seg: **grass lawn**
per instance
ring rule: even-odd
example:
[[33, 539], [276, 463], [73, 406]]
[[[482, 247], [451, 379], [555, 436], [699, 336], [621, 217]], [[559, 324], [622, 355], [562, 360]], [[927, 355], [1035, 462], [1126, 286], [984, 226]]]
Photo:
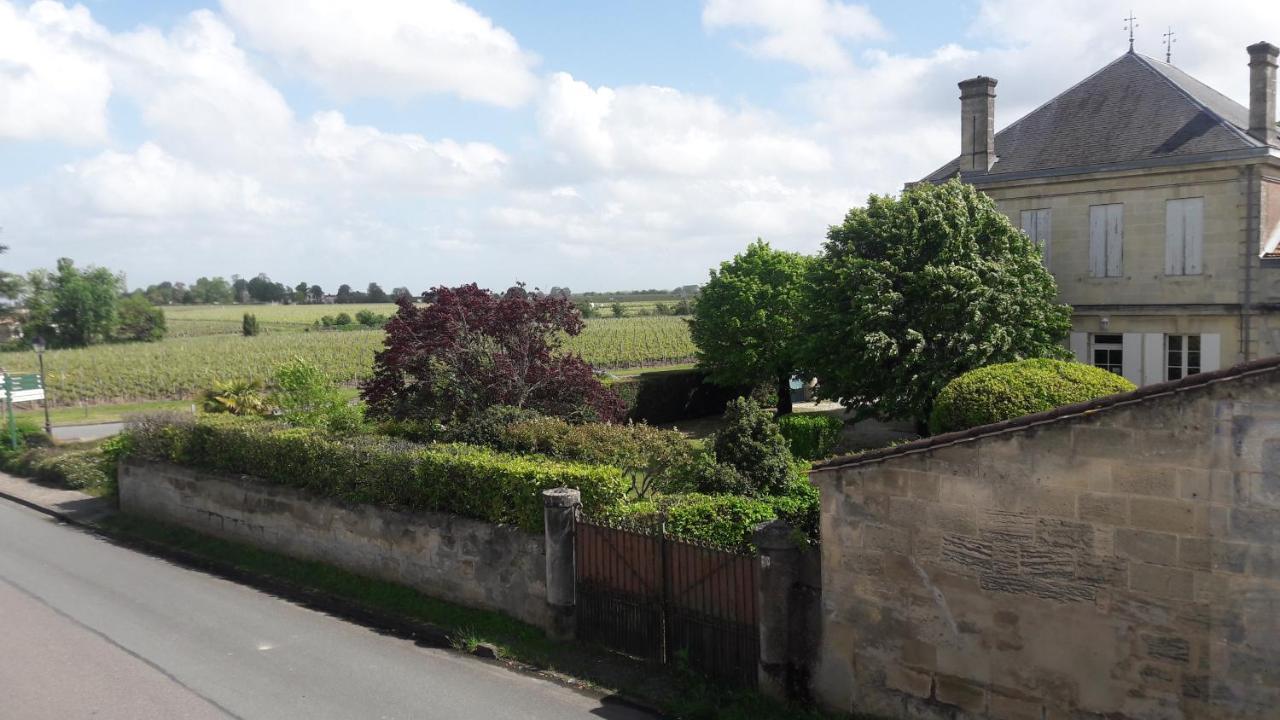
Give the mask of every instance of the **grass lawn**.
[[[98, 424], [122, 421], [128, 415], [145, 412], [166, 411], [190, 412], [193, 402], [182, 400], [176, 401], [156, 401], [107, 405], [86, 405], [82, 407], [54, 407], [50, 409], [50, 420], [55, 427], [64, 426]], [[44, 411], [38, 407], [32, 409], [15, 410], [15, 417], [25, 418], [40, 425], [44, 424]]]

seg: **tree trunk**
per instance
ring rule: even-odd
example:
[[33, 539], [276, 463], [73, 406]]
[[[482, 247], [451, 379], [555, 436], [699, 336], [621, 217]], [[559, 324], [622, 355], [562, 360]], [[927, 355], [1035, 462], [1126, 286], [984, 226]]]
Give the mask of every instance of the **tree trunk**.
[[793, 406], [791, 397], [790, 378], [790, 373], [783, 373], [778, 376], [777, 393], [777, 405], [776, 414], [779, 416], [790, 414], [793, 410]]

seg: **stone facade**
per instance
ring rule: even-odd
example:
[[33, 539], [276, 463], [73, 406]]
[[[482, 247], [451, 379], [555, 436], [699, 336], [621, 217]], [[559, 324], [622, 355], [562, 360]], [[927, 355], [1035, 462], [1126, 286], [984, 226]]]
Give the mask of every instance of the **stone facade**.
[[542, 628], [552, 628], [545, 583], [546, 555], [543, 538], [511, 528], [440, 513], [409, 513], [365, 505], [344, 505], [252, 479], [215, 475], [170, 465], [150, 463], [122, 463], [118, 474], [121, 511], [183, 526], [215, 536], [248, 543], [292, 557], [328, 563], [356, 573], [405, 584], [434, 597], [469, 606], [499, 611]]
[[1280, 362], [1269, 361], [1192, 383], [1162, 386], [1107, 406], [953, 440], [913, 443], [870, 458], [830, 461], [811, 474], [822, 495], [822, 640], [814, 690], [827, 706], [893, 717], [1018, 720], [1208, 720], [1276, 718], [1280, 707]]

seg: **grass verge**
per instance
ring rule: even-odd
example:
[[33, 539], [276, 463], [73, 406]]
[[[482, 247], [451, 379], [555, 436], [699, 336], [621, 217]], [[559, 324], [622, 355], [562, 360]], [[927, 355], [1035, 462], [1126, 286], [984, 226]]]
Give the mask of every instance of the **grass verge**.
[[[66, 426], [99, 424], [122, 421], [125, 416], [138, 413], [160, 411], [190, 411], [192, 400], [166, 400], [147, 402], [57, 407], [50, 408], [50, 421], [55, 426]], [[19, 419], [26, 419], [44, 425], [44, 410], [38, 407], [21, 410], [15, 410], [15, 416]]]
[[428, 645], [470, 651], [482, 644], [493, 646], [509, 667], [538, 673], [571, 687], [586, 687], [658, 709], [671, 718], [694, 720], [821, 720], [832, 717], [809, 710], [786, 706], [756, 693], [729, 691], [712, 685], [687, 672], [655, 669], [652, 665], [612, 653], [549, 638], [539, 629], [496, 612], [467, 608], [426, 596], [407, 586], [357, 575], [322, 563], [298, 560], [243, 544], [215, 538], [188, 529], [121, 514], [102, 520], [97, 529], [122, 543], [257, 587], [307, 606]]

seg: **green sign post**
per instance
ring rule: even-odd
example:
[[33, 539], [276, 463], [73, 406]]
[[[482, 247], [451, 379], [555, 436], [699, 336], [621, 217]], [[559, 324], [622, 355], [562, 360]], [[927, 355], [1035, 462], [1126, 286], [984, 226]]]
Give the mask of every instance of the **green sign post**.
[[16, 450], [18, 446], [17, 432], [12, 399], [12, 382], [11, 375], [6, 373], [4, 376], [4, 385], [7, 413], [7, 417], [10, 434], [11, 447]]

